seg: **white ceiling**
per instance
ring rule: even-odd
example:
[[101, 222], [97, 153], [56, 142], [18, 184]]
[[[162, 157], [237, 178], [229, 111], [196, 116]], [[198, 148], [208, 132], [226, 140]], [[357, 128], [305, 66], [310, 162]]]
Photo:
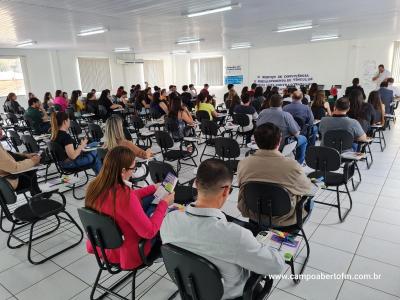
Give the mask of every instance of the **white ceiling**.
[[[0, 0], [0, 48], [14, 48], [16, 43], [30, 39], [38, 42], [30, 48], [53, 49], [74, 49], [96, 51], [111, 51], [114, 47], [133, 47], [137, 53], [154, 52], [169, 52], [175, 49], [188, 49], [193, 52], [202, 51], [214, 51], [229, 48], [232, 43], [243, 42], [250, 42], [256, 47], [262, 47], [304, 43], [309, 41], [312, 35], [339, 34], [342, 39], [364, 38], [400, 34], [399, 10], [400, 0], [231, 0], [131, 0]], [[231, 11], [193, 18], [186, 18], [181, 14], [219, 7], [227, 4], [241, 2], [241, 7]], [[310, 30], [281, 33], [272, 32], [279, 26], [294, 23], [300, 23], [309, 20], [321, 26]], [[79, 37], [75, 36], [79, 30], [102, 26], [109, 28], [109, 32], [93, 36]], [[205, 39], [200, 45], [182, 46], [175, 45], [176, 40], [183, 37], [195, 37]]]

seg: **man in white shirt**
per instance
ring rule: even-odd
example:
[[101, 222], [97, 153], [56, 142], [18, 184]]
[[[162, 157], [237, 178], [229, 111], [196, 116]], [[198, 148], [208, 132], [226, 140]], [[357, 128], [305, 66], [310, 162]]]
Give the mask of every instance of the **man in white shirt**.
[[388, 85], [388, 89], [393, 91], [393, 95], [394, 99], [399, 100], [400, 98], [400, 89], [396, 86], [392, 85], [394, 84], [394, 78], [389, 78], [387, 79]]
[[278, 274], [282, 272], [284, 263], [280, 255], [276, 250], [259, 243], [250, 231], [232, 222], [227, 222], [227, 217], [220, 209], [224, 204], [230, 193], [233, 175], [222, 161], [217, 159], [208, 159], [201, 163], [198, 169], [195, 183], [198, 191], [197, 201], [187, 206], [185, 211], [172, 211], [164, 219], [160, 232], [163, 243], [170, 243], [206, 258], [218, 268], [223, 278], [224, 292], [222, 299], [232, 299], [242, 296], [245, 284], [250, 275], [250, 271], [263, 275]]
[[377, 87], [378, 88], [379, 88], [381, 83], [391, 77], [391, 75], [390, 71], [386, 70], [383, 64], [380, 64], [378, 67], [378, 73], [371, 79], [376, 83]]

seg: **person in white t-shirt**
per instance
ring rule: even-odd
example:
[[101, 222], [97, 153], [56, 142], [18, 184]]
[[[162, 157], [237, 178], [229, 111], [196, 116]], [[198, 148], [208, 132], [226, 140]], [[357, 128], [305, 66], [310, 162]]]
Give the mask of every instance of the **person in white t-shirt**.
[[392, 85], [394, 84], [394, 80], [393, 78], [389, 78], [387, 79], [388, 85], [388, 89], [393, 91], [393, 97], [396, 99], [400, 99], [400, 91], [399, 87]]
[[383, 64], [380, 64], [378, 67], [378, 73], [372, 79], [376, 84], [379, 89], [381, 83], [391, 77], [391, 75], [390, 71], [386, 70]]

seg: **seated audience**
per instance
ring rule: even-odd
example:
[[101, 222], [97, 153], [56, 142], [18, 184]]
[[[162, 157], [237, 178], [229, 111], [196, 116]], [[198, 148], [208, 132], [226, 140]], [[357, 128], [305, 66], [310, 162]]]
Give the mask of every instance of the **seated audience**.
[[385, 114], [391, 114], [393, 113], [392, 109], [392, 105], [391, 107], [394, 97], [394, 95], [393, 90], [388, 89], [388, 85], [387, 81], [383, 81], [380, 85], [379, 91], [380, 95], [382, 101], [385, 106]]
[[187, 108], [187, 107], [182, 105], [182, 100], [178, 97], [173, 97], [170, 101], [170, 106], [171, 104], [170, 110], [168, 114], [168, 117], [177, 121], [179, 132], [178, 131], [179, 136], [173, 137], [176, 139], [180, 139], [186, 136], [189, 136], [191, 132], [195, 125], [194, 121], [191, 114]]
[[[250, 105], [250, 96], [247, 94], [243, 96], [242, 100], [242, 104], [239, 104], [234, 107], [234, 114], [244, 114], [248, 116], [249, 120], [249, 125], [243, 128], [243, 132], [247, 132], [246, 139], [246, 144], [250, 143], [251, 141], [251, 137], [253, 133], [253, 129], [254, 127], [253, 122], [258, 118], [258, 114], [256, 110], [253, 106]], [[240, 127], [238, 130], [242, 130]]]
[[197, 171], [195, 182], [198, 193], [197, 202], [187, 205], [184, 212], [178, 210], [168, 213], [164, 220], [160, 230], [162, 242], [166, 244], [172, 244], [204, 257], [218, 268], [223, 280], [224, 292], [222, 299], [234, 299], [243, 295], [243, 290], [251, 272], [268, 275], [273, 274], [280, 274], [283, 269], [284, 264], [280, 255], [275, 249], [264, 246], [256, 239], [250, 231], [230, 221], [232, 218], [224, 214], [221, 209], [229, 195], [232, 184], [232, 174], [221, 160], [209, 159], [201, 163]]
[[187, 85], [183, 85], [182, 87], [182, 91], [181, 98], [184, 105], [191, 111], [193, 108], [192, 96], [190, 92], [188, 92], [188, 87]]
[[71, 94], [70, 105], [74, 110], [75, 112], [79, 112], [79, 113], [84, 110], [85, 110], [85, 106], [83, 102], [80, 99], [79, 92], [78, 90], [74, 90]]
[[[258, 222], [257, 214], [251, 211], [246, 205], [243, 194], [245, 184], [251, 181], [266, 182], [278, 184], [288, 190], [291, 196], [292, 201], [290, 212], [285, 215], [278, 218], [273, 218], [273, 224], [280, 226], [287, 226], [296, 224], [296, 214], [295, 209], [296, 205], [301, 199], [301, 197], [311, 191], [312, 184], [302, 168], [296, 161], [291, 158], [285, 157], [279, 150], [281, 142], [282, 136], [280, 128], [271, 123], [265, 123], [256, 128], [254, 135], [256, 143], [259, 148], [256, 153], [240, 161], [238, 168], [238, 181], [240, 189], [239, 191], [238, 208], [244, 217], [249, 217], [253, 222]], [[308, 211], [312, 207], [305, 207]], [[303, 211], [303, 215], [306, 216], [306, 211]], [[262, 216], [264, 219], [269, 218], [266, 216]]]
[[90, 166], [97, 175], [100, 171], [102, 164], [98, 156], [96, 151], [83, 152], [82, 150], [86, 147], [88, 141], [86, 137], [82, 139], [80, 145], [76, 148], [74, 148], [74, 142], [72, 138], [68, 133], [68, 130], [70, 126], [70, 121], [68, 115], [64, 112], [53, 112], [51, 119], [51, 141], [56, 143], [60, 145], [63, 150], [63, 152], [59, 154], [60, 164], [63, 168], [67, 169], [71, 169], [78, 168], [86, 166]]
[[268, 122], [273, 124], [279, 127], [282, 133], [283, 137], [282, 144], [286, 138], [292, 136], [296, 137], [297, 143], [296, 160], [301, 164], [303, 164], [305, 158], [305, 154], [307, 146], [307, 138], [300, 134], [300, 127], [294, 119], [291, 114], [282, 110], [282, 97], [278, 94], [276, 94], [271, 97], [270, 104], [271, 107], [262, 111], [261, 112], [257, 120], [257, 126], [261, 125]]
[[350, 118], [355, 119], [359, 122], [365, 132], [367, 133], [370, 131], [371, 127], [374, 123], [374, 118], [375, 112], [373, 106], [369, 103], [364, 102], [362, 94], [360, 90], [353, 90], [349, 96], [350, 108], [347, 114]]
[[397, 101], [400, 97], [400, 89], [396, 86], [394, 86], [394, 78], [388, 78], [387, 81], [388, 85], [388, 89], [393, 91], [393, 95], [394, 99], [397, 99]]
[[207, 102], [207, 96], [203, 93], [199, 93], [196, 100], [196, 104], [195, 108], [196, 112], [202, 110], [208, 112], [211, 121], [212, 120], [218, 118], [218, 115], [216, 111], [214, 106], [210, 103]]
[[204, 94], [205, 96], [209, 96], [209, 90], [208, 92], [209, 86], [206, 82], [206, 84], [204, 84], [203, 88], [200, 92], [200, 94]]
[[261, 86], [257, 86], [254, 93], [254, 97], [252, 101], [251, 100], [251, 105], [255, 108], [257, 112], [260, 112], [261, 110], [262, 105], [265, 100], [265, 98], [263, 95], [263, 89]]
[[[38, 154], [34, 153], [15, 153], [8, 151], [4, 149], [0, 142], [0, 177], [5, 177], [10, 184], [16, 192], [21, 191], [28, 189], [32, 196], [42, 192], [38, 186], [36, 170], [27, 171], [37, 165], [39, 165], [41, 158]], [[0, 141], [4, 135], [2, 130], [0, 127]], [[20, 173], [14, 175], [11, 173]]]
[[40, 134], [48, 133], [50, 128], [50, 124], [47, 113], [44, 109], [40, 102], [37, 98], [32, 98], [28, 100], [28, 103], [29, 107], [25, 112], [24, 116], [28, 118], [32, 121], [32, 128], [35, 133]]
[[150, 159], [153, 155], [151, 148], [147, 149], [146, 151], [142, 149], [130, 141], [125, 138], [123, 127], [123, 119], [118, 115], [113, 115], [109, 118], [108, 118], [105, 124], [104, 139], [104, 149], [110, 150], [118, 146], [123, 146], [128, 148], [132, 150], [134, 156], [144, 159]]
[[315, 99], [313, 100], [311, 106], [311, 110], [313, 114], [315, 120], [321, 120], [323, 117], [327, 116], [331, 116], [331, 111], [329, 103], [326, 101], [326, 97], [324, 91], [319, 91], [316, 95]]
[[124, 88], [125, 87], [121, 86], [117, 89], [116, 96], [117, 98], [121, 98], [122, 95], [124, 91]]
[[256, 86], [257, 88], [257, 84], [256, 83], [252, 83], [249, 91], [248, 92], [248, 93], [250, 97], [254, 97]]
[[113, 110], [122, 108], [122, 105], [118, 104], [114, 104], [112, 101], [112, 96], [111, 98], [110, 90], [106, 89], [104, 90], [103, 90], [98, 100], [98, 105], [100, 105], [104, 106], [107, 110], [108, 116], [111, 115]]
[[381, 100], [379, 91], [371, 91], [368, 98], [368, 103], [369, 103], [373, 106], [374, 110], [374, 124], [377, 125], [384, 125], [385, 123], [385, 107]]
[[87, 112], [89, 113], [93, 113], [97, 115], [98, 115], [98, 101], [97, 101], [95, 93], [91, 92], [89, 92], [86, 97], [86, 104]]
[[[168, 114], [168, 106], [165, 100], [161, 100], [160, 97], [160, 93], [157, 92], [153, 94], [152, 98], [153, 98], [150, 104], [150, 108], [153, 114], [158, 118], [159, 118], [167, 114]], [[171, 94], [170, 97], [174, 96], [174, 94]]]
[[[350, 103], [347, 97], [342, 97], [337, 100], [335, 104], [334, 111], [332, 117], [326, 117], [322, 119], [319, 125], [319, 129], [322, 136], [321, 146], [324, 146], [324, 136], [326, 132], [336, 130], [341, 130], [348, 131], [353, 137], [355, 141], [359, 141], [364, 142], [368, 140], [366, 134], [358, 121], [348, 117], [347, 114], [350, 108]], [[358, 147], [356, 143], [352, 146], [355, 151]], [[344, 149], [344, 151], [350, 151], [353, 149]]]
[[163, 101], [167, 102], [168, 100], [167, 92], [166, 89], [161, 89], [160, 96], [160, 100]]
[[352, 82], [352, 86], [347, 87], [345, 91], [345, 96], [349, 97], [352, 91], [355, 90], [359, 90], [362, 94], [363, 99], [366, 99], [366, 97], [365, 93], [363, 89], [360, 85], [359, 82], [360, 84], [359, 78], [354, 78]]
[[307, 127], [311, 127], [311, 131], [310, 144], [315, 145], [316, 138], [317, 132], [317, 127], [313, 126], [314, 121], [314, 117], [312, 112], [309, 106], [302, 103], [303, 95], [301, 91], [293, 91], [292, 96], [291, 103], [283, 107], [283, 111], [289, 112], [293, 117], [296, 121], [296, 118], [301, 119], [303, 123], [304, 127], [300, 129], [303, 135], [307, 135]]
[[317, 95], [318, 89], [318, 84], [316, 83], [312, 83], [309, 89], [308, 94], [310, 98], [311, 101], [314, 101]]
[[225, 101], [225, 105], [228, 110], [229, 114], [232, 115], [234, 110], [237, 105], [240, 105], [241, 101], [241, 100], [236, 91], [233, 88], [229, 90], [228, 95]]
[[189, 84], [189, 91], [191, 94], [193, 99], [197, 97], [197, 91], [194, 85], [195, 84]]
[[62, 112], [63, 112], [67, 109], [68, 105], [68, 103], [67, 99], [63, 97], [63, 93], [61, 90], [57, 90], [55, 94], [55, 97], [53, 101], [53, 104], [59, 107], [59, 111]]
[[233, 84], [229, 84], [227, 85], [227, 89], [228, 91], [224, 94], [223, 99], [225, 104], [228, 97], [229, 93], [233, 88], [234, 90], [234, 86]]
[[[174, 198], [174, 194], [170, 194], [160, 201], [155, 208], [152, 209], [152, 216], [146, 214], [150, 207], [153, 198], [149, 197], [156, 191], [156, 186], [152, 185], [139, 189], [133, 190], [125, 183], [132, 177], [135, 166], [135, 158], [130, 149], [126, 147], [118, 146], [109, 151], [106, 156], [104, 162], [104, 167], [96, 178], [90, 182], [86, 192], [85, 202], [85, 206], [101, 213], [109, 216], [114, 219], [121, 232], [124, 237], [124, 241], [120, 248], [107, 250], [106, 254], [109, 262], [120, 265], [122, 269], [132, 269], [142, 264], [142, 260], [138, 252], [138, 245], [141, 239], [146, 239], [148, 240], [145, 246], [145, 254], [148, 255], [159, 252], [160, 242], [156, 243], [157, 241], [156, 237], [169, 205], [173, 203]], [[94, 250], [88, 240], [86, 244], [88, 253], [93, 253]], [[150, 253], [152, 249], [154, 252]]]
[[17, 97], [15, 93], [9, 93], [5, 101], [4, 105], [4, 109], [7, 113], [8, 112], [16, 114], [20, 114], [23, 110], [23, 109], [20, 105], [17, 100]]
[[240, 97], [241, 99], [244, 95], [248, 94], [249, 88], [248, 90], [248, 86], [244, 86], [242, 89]]
[[310, 96], [308, 94], [308, 90], [307, 86], [300, 86], [300, 90], [303, 94], [303, 99], [301, 100], [304, 105], [309, 105], [311, 101], [310, 98]]
[[46, 110], [46, 111], [53, 106], [53, 97], [51, 93], [50, 92], [46, 92], [44, 96], [43, 105], [44, 110]]

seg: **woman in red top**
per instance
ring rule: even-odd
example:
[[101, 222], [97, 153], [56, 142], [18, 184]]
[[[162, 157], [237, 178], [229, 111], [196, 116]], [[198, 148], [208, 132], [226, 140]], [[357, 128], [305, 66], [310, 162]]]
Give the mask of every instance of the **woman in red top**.
[[[106, 250], [107, 259], [112, 263], [119, 263], [122, 269], [132, 269], [142, 264], [140, 256], [138, 252], [138, 244], [141, 239], [147, 239], [149, 240], [145, 246], [145, 254], [148, 255], [152, 247], [151, 239], [155, 238], [158, 232], [169, 205], [173, 203], [174, 198], [174, 194], [171, 194], [159, 202], [150, 218], [147, 216], [142, 205], [142, 198], [152, 195], [156, 190], [157, 185], [153, 185], [135, 190], [128, 187], [125, 183], [132, 175], [135, 168], [135, 158], [131, 150], [126, 147], [118, 146], [109, 151], [105, 158], [103, 166], [99, 174], [89, 185], [86, 192], [85, 206], [110, 216], [115, 220], [124, 237], [124, 242], [120, 248]], [[87, 241], [87, 249], [89, 253], [94, 253], [89, 241]]]

